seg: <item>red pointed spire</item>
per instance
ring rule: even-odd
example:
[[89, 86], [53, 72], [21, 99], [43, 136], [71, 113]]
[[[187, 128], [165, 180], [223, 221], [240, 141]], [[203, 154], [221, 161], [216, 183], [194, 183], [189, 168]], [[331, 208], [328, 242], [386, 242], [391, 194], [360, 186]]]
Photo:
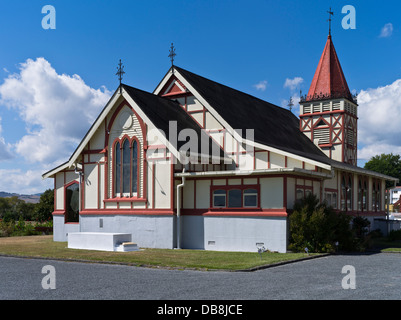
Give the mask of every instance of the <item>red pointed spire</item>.
[[345, 78], [338, 58], [330, 34], [329, 35], [325, 47], [322, 54], [314, 76], [307, 96], [305, 97], [305, 101], [318, 100], [337, 98], [346, 98], [352, 101], [354, 101], [350, 92]]

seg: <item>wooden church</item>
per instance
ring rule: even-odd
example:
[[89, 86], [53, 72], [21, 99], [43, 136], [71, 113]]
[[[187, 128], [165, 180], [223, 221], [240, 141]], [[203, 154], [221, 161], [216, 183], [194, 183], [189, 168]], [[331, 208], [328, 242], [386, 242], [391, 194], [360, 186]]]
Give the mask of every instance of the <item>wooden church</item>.
[[[72, 235], [90, 235], [127, 234], [139, 247], [158, 248], [184, 248], [233, 251], [255, 251], [262, 246], [271, 251], [286, 252], [289, 238], [288, 218], [296, 201], [312, 193], [338, 210], [369, 218], [374, 229], [374, 218], [385, 218], [385, 182], [397, 179], [357, 167], [357, 100], [350, 92], [332, 41], [329, 35], [307, 95], [301, 97], [299, 118], [290, 111], [173, 65], [151, 94], [124, 84], [120, 85], [69, 159], [63, 164], [44, 174], [43, 178], [53, 178], [55, 199], [53, 219], [55, 241], [69, 241]], [[81, 240], [95, 242], [99, 240]]]

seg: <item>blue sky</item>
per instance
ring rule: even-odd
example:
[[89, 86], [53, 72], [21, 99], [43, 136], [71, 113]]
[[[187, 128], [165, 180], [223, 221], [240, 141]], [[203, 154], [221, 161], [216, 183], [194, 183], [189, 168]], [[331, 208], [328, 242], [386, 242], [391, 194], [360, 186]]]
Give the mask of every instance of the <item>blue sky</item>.
[[[175, 64], [188, 70], [284, 107], [290, 96], [297, 100], [300, 90], [307, 92], [328, 35], [327, 10], [332, 7], [334, 14], [332, 24], [332, 38], [350, 89], [360, 93], [359, 117], [359, 147], [360, 165], [376, 153], [401, 153], [400, 133], [401, 107], [401, 25], [399, 18], [401, 4], [397, 1], [329, 1], [323, 0], [249, 1], [117, 1], [24, 1], [0, 2], [0, 38], [2, 45], [0, 52], [0, 191], [24, 193], [42, 192], [52, 185], [52, 181], [42, 181], [41, 174], [67, 159], [118, 84], [115, 74], [118, 61], [122, 59], [126, 73], [122, 82], [147, 91], [152, 91], [170, 67], [168, 55], [170, 45], [173, 41], [177, 53]], [[42, 29], [42, 7], [49, 4], [56, 8], [56, 30]], [[355, 6], [356, 29], [343, 29], [341, 22], [346, 15], [340, 12], [345, 5]], [[76, 117], [69, 117], [65, 111], [71, 109]]]

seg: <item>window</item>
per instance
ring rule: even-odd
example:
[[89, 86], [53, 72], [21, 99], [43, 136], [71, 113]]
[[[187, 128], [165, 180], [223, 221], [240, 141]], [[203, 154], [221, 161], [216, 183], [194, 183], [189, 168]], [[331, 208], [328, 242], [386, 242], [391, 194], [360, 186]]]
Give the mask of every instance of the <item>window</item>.
[[363, 194], [362, 205], [363, 211], [366, 211], [367, 209], [367, 194], [368, 190], [367, 186], [367, 182], [365, 180], [364, 185]]
[[226, 207], [226, 191], [224, 190], [215, 190], [213, 193], [213, 207]]
[[359, 178], [358, 187], [358, 211], [366, 211], [367, 209], [367, 182], [364, 177], [360, 177], [362, 178]]
[[133, 193], [137, 193], [138, 187], [138, 144], [136, 140], [134, 140], [132, 148], [132, 191]]
[[381, 190], [380, 185], [381, 187], [381, 182], [382, 181], [378, 180], [372, 184], [376, 187], [373, 192], [375, 192], [375, 196], [374, 200], [375, 200], [373, 204], [372, 202], [373, 211], [380, 211], [381, 209]]
[[341, 187], [341, 203], [340, 210], [342, 211], [346, 211], [346, 205], [345, 207], [346, 199], [346, 190], [345, 177], [342, 178]]
[[243, 201], [244, 207], [257, 207], [257, 201], [258, 193], [256, 189], [245, 189], [243, 195]]
[[341, 181], [341, 195], [340, 210], [343, 211], [352, 211], [353, 209], [352, 197], [353, 193], [352, 179], [352, 175], [346, 175], [344, 174]]
[[258, 203], [259, 186], [231, 186], [228, 188], [224, 186], [224, 189], [218, 188], [212, 189], [212, 208], [256, 208], [259, 206]]
[[327, 205], [332, 207], [333, 209], [337, 209], [337, 192], [335, 191], [326, 191], [325, 194], [325, 200]]
[[372, 211], [376, 211], [376, 183], [377, 182], [373, 181], [372, 188]]
[[304, 185], [296, 185], [296, 201], [304, 199], [306, 197], [307, 197], [313, 193], [313, 188], [312, 186]]
[[239, 189], [233, 189], [228, 191], [228, 207], [233, 208], [237, 208], [241, 207], [241, 190]]
[[119, 141], [115, 143], [114, 152], [114, 195], [117, 197], [134, 197], [138, 195], [138, 185], [139, 165], [138, 159], [139, 155], [138, 148], [138, 143], [135, 138], [131, 144], [130, 139], [125, 138], [121, 144]]
[[348, 179], [347, 192], [347, 210], [350, 211], [352, 210], [352, 184], [351, 175]]
[[302, 189], [297, 189], [296, 192], [296, 200], [300, 200], [304, 198], [304, 190]]
[[65, 222], [79, 222], [79, 184], [77, 183], [73, 183], [71, 184], [65, 188], [66, 206], [66, 213]]

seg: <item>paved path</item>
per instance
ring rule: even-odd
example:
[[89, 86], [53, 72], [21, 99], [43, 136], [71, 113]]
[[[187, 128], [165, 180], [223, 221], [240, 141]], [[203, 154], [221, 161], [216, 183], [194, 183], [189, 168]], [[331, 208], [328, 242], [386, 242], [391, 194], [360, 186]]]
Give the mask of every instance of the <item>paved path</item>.
[[[208, 272], [155, 269], [115, 265], [78, 263], [49, 260], [0, 257], [0, 300], [11, 299], [80, 299], [120, 299], [205, 300], [238, 300], [265, 300], [278, 299], [282, 300], [303, 299], [311, 300], [316, 299], [330, 300], [357, 299], [363, 300], [368, 299], [401, 299], [401, 254], [381, 253], [368, 255], [342, 255], [330, 256], [289, 264], [252, 272]], [[343, 277], [351, 275], [342, 273], [342, 269], [346, 264], [355, 267], [355, 281], [356, 289], [343, 289], [342, 284]], [[43, 274], [42, 269], [46, 264], [54, 267], [56, 289], [42, 289], [42, 279], [50, 274]]]

